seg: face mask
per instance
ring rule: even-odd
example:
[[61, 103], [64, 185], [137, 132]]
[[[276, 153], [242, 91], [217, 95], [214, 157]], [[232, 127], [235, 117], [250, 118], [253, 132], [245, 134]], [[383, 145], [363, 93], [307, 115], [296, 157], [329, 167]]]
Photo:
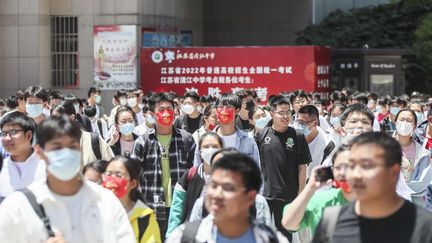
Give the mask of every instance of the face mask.
[[218, 108], [216, 109], [217, 113], [217, 117], [221, 124], [229, 124], [234, 121], [235, 117], [235, 108]]
[[340, 119], [339, 117], [330, 117], [330, 123], [334, 126], [341, 126]]
[[108, 189], [112, 191], [119, 199], [124, 197], [127, 193], [127, 187], [128, 181], [124, 178], [122, 178], [114, 176], [106, 176], [102, 184], [103, 187]]
[[210, 165], [210, 161], [213, 155], [217, 150], [218, 152], [218, 149], [214, 148], [210, 147], [212, 148], [206, 148], [201, 150], [201, 157], [205, 163], [208, 163], [206, 164]]
[[128, 135], [132, 134], [135, 128], [135, 124], [133, 123], [126, 123], [119, 126], [120, 133], [124, 135]]
[[26, 104], [26, 111], [29, 117], [34, 118], [38, 117], [39, 116], [43, 113], [43, 105], [41, 104]]
[[398, 107], [392, 107], [391, 106], [390, 111], [392, 115], [397, 115], [401, 109]]
[[341, 138], [341, 144], [345, 145], [349, 145], [349, 144], [354, 138], [363, 133], [368, 132], [368, 130], [361, 128], [355, 128], [351, 129], [346, 129], [346, 135], [342, 137]]
[[155, 113], [157, 117], [157, 119], [156, 119], [159, 124], [163, 126], [171, 126], [174, 120], [174, 110], [170, 110], [166, 109], [166, 110], [159, 111]]
[[137, 98], [135, 97], [133, 98], [131, 98], [127, 99], [127, 102], [128, 106], [132, 108], [136, 106], [137, 104]]
[[211, 124], [211, 122], [208, 126], [208, 130], [211, 131], [213, 131], [215, 129], [216, 125], [217, 124]]
[[374, 100], [369, 100], [367, 104], [367, 107], [370, 109], [372, 109], [374, 105]]
[[102, 96], [99, 95], [95, 96], [96, 103], [98, 103], [98, 105], [101, 101], [101, 97]]
[[193, 113], [195, 109], [193, 105], [187, 104], [183, 105], [182, 104], [181, 108], [184, 113], [189, 115]]
[[152, 115], [148, 114], [146, 114], [146, 121], [150, 124], [155, 124], [156, 122], [156, 121], [153, 117]]
[[76, 114], [80, 113], [79, 112], [79, 104], [73, 104]]
[[334, 180], [332, 184], [335, 188], [339, 188], [343, 191], [347, 193], [350, 193], [351, 191], [351, 189], [347, 181], [340, 181]]
[[128, 100], [125, 98], [121, 98], [120, 101], [120, 105], [122, 106], [126, 106], [128, 104]]
[[269, 122], [268, 117], [260, 117], [262, 118], [258, 118], [255, 122], [255, 126], [259, 129], [263, 129], [268, 123]]
[[64, 181], [68, 181], [75, 177], [78, 173], [80, 169], [81, 163], [81, 153], [80, 151], [68, 148], [65, 148], [57, 150], [51, 151], [45, 153], [49, 161], [49, 165], [48, 165], [47, 169], [52, 175], [60, 180]]
[[198, 107], [197, 105], [197, 111], [201, 113], [203, 112], [203, 107], [199, 105]]
[[376, 106], [376, 112], [381, 113], [382, 111], [382, 106]]
[[417, 124], [419, 124], [423, 122], [424, 122], [425, 118], [424, 119], [424, 114], [421, 112], [415, 112], [417, 119]]
[[304, 134], [306, 136], [308, 136], [311, 132], [311, 131], [308, 126], [307, 126], [303, 124], [304, 125], [299, 125], [300, 129]]
[[408, 136], [413, 132], [414, 128], [413, 124], [403, 121], [405, 122], [397, 122], [396, 125], [396, 129], [399, 135], [400, 134], [402, 136]]

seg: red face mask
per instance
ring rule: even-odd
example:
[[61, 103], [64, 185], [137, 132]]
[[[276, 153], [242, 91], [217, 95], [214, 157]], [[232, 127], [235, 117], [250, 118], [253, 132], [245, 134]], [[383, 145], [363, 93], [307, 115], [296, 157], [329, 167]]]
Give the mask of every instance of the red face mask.
[[432, 147], [432, 138], [427, 138], [427, 142], [425, 146], [426, 149], [430, 150]]
[[156, 119], [159, 124], [163, 126], [170, 126], [173, 124], [174, 118], [174, 110], [168, 109], [164, 109], [166, 110], [158, 111], [155, 113], [157, 118], [158, 119]]
[[335, 188], [339, 188], [343, 191], [347, 193], [350, 193], [351, 191], [351, 189], [347, 181], [340, 181], [334, 180], [332, 184]]
[[222, 124], [228, 124], [234, 121], [235, 117], [235, 108], [218, 108], [216, 109], [218, 121]]
[[208, 126], [208, 129], [209, 131], [213, 131], [216, 126], [215, 124], [211, 124], [211, 122]]
[[102, 184], [102, 186], [112, 191], [119, 199], [124, 197], [127, 193], [127, 187], [126, 189], [128, 182], [129, 181], [124, 178], [122, 178], [114, 176], [106, 176]]

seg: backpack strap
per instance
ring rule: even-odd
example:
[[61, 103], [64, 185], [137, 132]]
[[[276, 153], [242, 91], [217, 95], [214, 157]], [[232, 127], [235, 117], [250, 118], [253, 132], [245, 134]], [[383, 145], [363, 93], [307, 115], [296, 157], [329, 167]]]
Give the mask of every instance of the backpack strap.
[[33, 192], [26, 188], [24, 188], [20, 190], [26, 197], [29, 202], [37, 215], [39, 216], [43, 223], [46, 229], [49, 236], [50, 237], [56, 236], [55, 235], [55, 234], [51, 227], [50, 221], [48, 217], [46, 215], [43, 206], [40, 204], [38, 204], [35, 196], [33, 193]]
[[322, 225], [323, 233], [321, 236], [321, 242], [326, 243], [330, 242], [335, 230], [340, 211], [342, 206], [338, 205], [339, 206], [334, 206], [325, 208], [323, 212], [322, 219]]
[[267, 126], [265, 127], [257, 134], [255, 139], [257, 144], [258, 149], [261, 153], [261, 147], [262, 143], [264, 140], [270, 128]]
[[188, 171], [187, 178], [187, 182], [190, 183], [195, 175], [197, 174], [198, 167], [191, 167]]
[[196, 242], [195, 238], [197, 234], [199, 227], [201, 223], [201, 220], [198, 221], [188, 222], [185, 223], [185, 226], [182, 237], [180, 242], [183, 243], [192, 243]]
[[149, 224], [150, 215], [146, 215], [146, 216], [138, 218], [138, 242], [141, 242], [141, 240]]
[[91, 141], [92, 149], [97, 160], [102, 158], [100, 149], [99, 138], [99, 134], [95, 132], [92, 132], [91, 135]]
[[296, 148], [296, 153], [297, 161], [301, 158], [302, 154], [301, 154], [303, 151], [303, 145], [305, 144], [298, 142], [301, 140], [304, 135], [304, 134], [296, 129], [294, 129], [294, 130], [296, 134], [296, 146], [295, 144]]
[[332, 141], [330, 141], [327, 145], [324, 150], [323, 157], [320, 164], [322, 165], [325, 160], [328, 156], [333, 150], [335, 147], [335, 143]]
[[99, 135], [100, 133], [102, 137], [103, 134], [102, 125], [102, 123], [100, 119], [97, 119], [97, 124], [99, 131]]

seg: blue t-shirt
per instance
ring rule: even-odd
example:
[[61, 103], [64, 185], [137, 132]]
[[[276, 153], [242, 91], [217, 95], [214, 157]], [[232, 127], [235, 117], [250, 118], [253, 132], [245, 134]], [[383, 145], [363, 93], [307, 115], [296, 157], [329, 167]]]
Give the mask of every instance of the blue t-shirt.
[[229, 238], [222, 235], [218, 232], [217, 233], [216, 242], [219, 243], [255, 243], [256, 241], [251, 227], [249, 227], [249, 228], [244, 234], [239, 237], [235, 238]]

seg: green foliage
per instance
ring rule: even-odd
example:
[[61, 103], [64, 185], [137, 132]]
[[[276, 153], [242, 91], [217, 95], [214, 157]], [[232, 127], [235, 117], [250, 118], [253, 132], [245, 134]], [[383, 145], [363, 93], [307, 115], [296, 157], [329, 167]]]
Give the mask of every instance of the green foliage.
[[361, 48], [366, 44], [371, 48], [397, 48], [406, 49], [407, 53], [413, 55], [408, 58], [406, 73], [406, 77], [411, 85], [407, 90], [418, 89], [424, 90], [424, 81], [432, 82], [432, 14], [432, 0], [403, 0], [388, 4], [345, 11], [337, 10], [330, 14], [323, 22], [318, 25], [313, 25], [309, 26], [304, 30], [298, 33], [296, 44], [301, 45], [319, 45], [330, 46], [334, 48]]

